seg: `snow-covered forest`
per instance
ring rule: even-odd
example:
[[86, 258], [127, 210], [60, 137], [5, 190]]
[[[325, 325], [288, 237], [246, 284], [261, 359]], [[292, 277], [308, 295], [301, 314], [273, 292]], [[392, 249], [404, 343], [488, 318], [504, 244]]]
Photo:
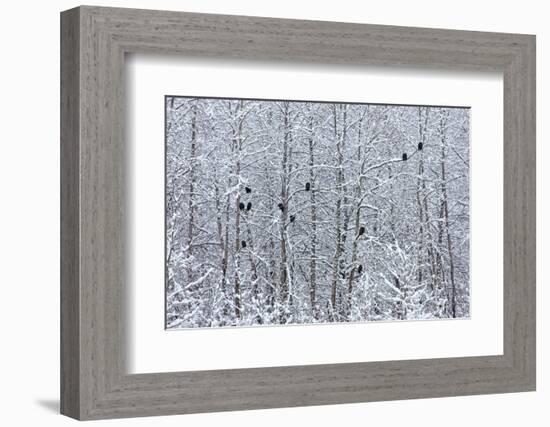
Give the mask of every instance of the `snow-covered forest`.
[[468, 317], [470, 312], [469, 255], [469, 108], [460, 108], [175, 97], [166, 98], [166, 328], [177, 328], [450, 318]]

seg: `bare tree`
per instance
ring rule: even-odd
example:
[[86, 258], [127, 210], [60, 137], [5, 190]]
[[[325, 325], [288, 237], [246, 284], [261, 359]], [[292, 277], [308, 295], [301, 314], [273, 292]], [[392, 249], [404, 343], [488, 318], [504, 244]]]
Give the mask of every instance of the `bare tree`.
[[469, 316], [469, 110], [454, 108], [169, 97], [166, 107], [166, 323], [168, 328], [297, 323], [451, 318]]

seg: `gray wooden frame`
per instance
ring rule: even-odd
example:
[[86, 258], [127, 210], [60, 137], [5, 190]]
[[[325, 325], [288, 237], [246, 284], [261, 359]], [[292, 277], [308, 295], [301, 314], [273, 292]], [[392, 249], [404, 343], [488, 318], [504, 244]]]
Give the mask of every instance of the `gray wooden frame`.
[[[343, 403], [535, 390], [535, 36], [459, 31], [172, 12], [106, 8], [84, 6], [61, 13], [61, 413], [79, 419], [94, 419]], [[125, 368], [125, 335], [126, 227], [125, 220], [124, 57], [129, 52], [167, 53], [184, 55], [358, 65], [363, 64], [428, 67], [462, 70], [496, 70], [504, 73], [504, 355], [494, 356], [281, 367], [127, 375]]]

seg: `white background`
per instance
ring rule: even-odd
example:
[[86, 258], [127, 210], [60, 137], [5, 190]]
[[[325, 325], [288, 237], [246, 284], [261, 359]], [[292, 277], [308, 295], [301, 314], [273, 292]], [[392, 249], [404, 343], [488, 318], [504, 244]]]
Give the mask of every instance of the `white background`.
[[[133, 54], [126, 60], [127, 98], [132, 193], [128, 218], [131, 224], [130, 287], [130, 315], [127, 322], [130, 326], [130, 372], [135, 373], [299, 365], [502, 354], [502, 187], [503, 183], [502, 132], [502, 77], [500, 73], [476, 72], [454, 72], [367, 67], [351, 70], [345, 67], [294, 66], [278, 62], [194, 60]], [[307, 100], [470, 106], [471, 156], [471, 269], [471, 319], [393, 322], [366, 322], [350, 324], [274, 326], [241, 328], [210, 328], [164, 331], [164, 94]], [[218, 349], [230, 349], [220, 358]]]
[[[28, 2], [7, 2], [2, 8], [2, 59], [0, 85], [0, 142], [2, 149], [0, 157], [0, 265], [2, 347], [0, 358], [3, 368], [0, 388], [2, 407], [0, 414], [2, 424], [11, 426], [38, 425], [44, 427], [69, 425], [73, 421], [57, 415], [59, 374], [59, 220], [59, 108], [59, 11], [77, 5], [72, 1]], [[265, 2], [250, 0], [211, 0], [99, 1], [95, 3], [104, 5], [312, 19], [494, 31], [537, 33], [538, 111], [538, 219], [549, 217], [549, 169], [543, 170], [548, 153], [549, 125], [542, 120], [550, 116], [548, 77], [550, 70], [548, 14], [542, 1], [526, 0], [519, 2], [465, 0], [444, 4], [440, 1], [406, 1], [362, 2], [346, 0], [336, 2], [283, 0]], [[549, 417], [550, 373], [547, 367], [550, 317], [542, 302], [550, 298], [550, 292], [545, 285], [549, 277], [544, 265], [548, 255], [548, 222], [538, 220], [538, 392], [314, 407], [109, 421], [105, 425], [132, 426], [219, 426], [279, 426], [314, 425], [318, 426], [351, 425], [461, 426], [484, 424], [503, 426], [547, 426]]]

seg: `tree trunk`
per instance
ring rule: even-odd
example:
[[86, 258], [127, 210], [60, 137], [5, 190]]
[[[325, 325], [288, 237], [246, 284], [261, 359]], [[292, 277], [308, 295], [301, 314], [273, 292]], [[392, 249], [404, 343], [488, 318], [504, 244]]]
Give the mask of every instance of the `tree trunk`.
[[[433, 244], [430, 227], [430, 216], [428, 200], [428, 192], [426, 186], [426, 179], [424, 173], [424, 154], [427, 141], [428, 115], [429, 110], [425, 107], [419, 107], [418, 111], [419, 117], [419, 130], [420, 142], [424, 147], [420, 154], [417, 185], [417, 203], [419, 207], [419, 233], [418, 278], [418, 284], [421, 285], [423, 281], [424, 259], [425, 261], [424, 252], [425, 250], [430, 267], [429, 281], [431, 290], [435, 289], [434, 281], [436, 280], [435, 267], [435, 261]], [[424, 109], [424, 114], [421, 113]]]
[[[190, 259], [193, 255], [193, 246], [195, 214], [195, 201], [196, 169], [197, 165], [196, 160], [196, 152], [197, 148], [196, 139], [197, 134], [196, 127], [197, 108], [195, 103], [192, 108], [190, 150], [190, 168], [188, 208], [189, 215], [188, 230], [188, 238], [187, 242], [188, 248], [188, 255]], [[190, 265], [187, 270], [187, 278], [189, 284], [193, 281], [193, 273]]]
[[[235, 220], [235, 263], [234, 286], [234, 296], [235, 314], [237, 319], [241, 319], [242, 315], [241, 310], [242, 310], [241, 295], [240, 270], [241, 232], [240, 228], [241, 216], [241, 210], [239, 209], [240, 197], [240, 191], [238, 191], [235, 206], [236, 211]], [[236, 149], [235, 174], [237, 183], [240, 183], [241, 163], [242, 138], [242, 131], [243, 119], [239, 117], [239, 113], [241, 110], [243, 105], [243, 101], [240, 101], [235, 113], [238, 123], [236, 129], [234, 129], [234, 140], [233, 142]]]
[[279, 230], [280, 236], [280, 264], [279, 268], [280, 290], [280, 298], [282, 309], [280, 314], [281, 322], [285, 322], [287, 318], [287, 307], [289, 294], [288, 281], [288, 267], [287, 244], [287, 232], [286, 228], [288, 219], [289, 202], [288, 195], [288, 184], [289, 174], [288, 170], [289, 160], [289, 142], [290, 136], [289, 107], [288, 102], [283, 102], [284, 114], [284, 131], [282, 152], [281, 165], [281, 181], [280, 198], [282, 205], [280, 212]]
[[340, 275], [346, 272], [342, 273], [343, 238], [342, 227], [342, 220], [343, 212], [342, 204], [344, 196], [343, 152], [344, 148], [346, 110], [344, 105], [342, 132], [338, 132], [338, 108], [335, 104], [333, 107], [333, 115], [334, 135], [336, 142], [336, 157], [337, 161], [336, 188], [337, 196], [335, 212], [335, 252], [332, 267], [333, 271], [331, 291], [332, 321], [337, 320], [337, 303], [338, 285], [340, 281]]
[[348, 290], [347, 315], [349, 321], [351, 316], [353, 287], [357, 265], [358, 236], [360, 225], [362, 200], [364, 178], [363, 178], [361, 161], [362, 157], [361, 136], [362, 131], [363, 115], [359, 122], [357, 150], [357, 159], [360, 165], [359, 172], [359, 176], [356, 188], [356, 194], [355, 198], [357, 202], [355, 209], [354, 240], [352, 245], [351, 268], [348, 279]]
[[316, 304], [316, 268], [317, 256], [316, 252], [317, 248], [317, 211], [315, 190], [316, 192], [314, 168], [315, 163], [313, 133], [313, 117], [310, 118], [309, 138], [308, 142], [309, 146], [309, 162], [310, 202], [310, 220], [311, 224], [310, 247], [310, 263], [309, 267], [310, 271], [309, 276], [309, 288], [311, 309], [314, 318], [318, 318], [318, 310]]
[[449, 272], [451, 284], [450, 307], [450, 311], [453, 318], [457, 316], [456, 309], [456, 287], [454, 273], [454, 261], [449, 219], [448, 200], [447, 192], [446, 173], [446, 138], [445, 131], [447, 119], [447, 115], [442, 113], [441, 122], [441, 161], [442, 205], [444, 216], [447, 241], [447, 248], [449, 259]]

